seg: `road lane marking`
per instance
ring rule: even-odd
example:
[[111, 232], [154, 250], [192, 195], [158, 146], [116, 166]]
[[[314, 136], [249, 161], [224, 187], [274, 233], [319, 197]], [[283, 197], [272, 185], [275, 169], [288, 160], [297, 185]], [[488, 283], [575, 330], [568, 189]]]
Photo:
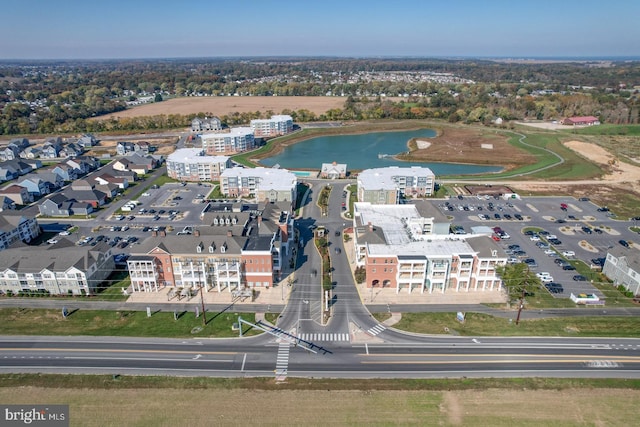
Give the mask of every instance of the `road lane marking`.
[[231, 355], [239, 354], [236, 352], [225, 352], [221, 351], [217, 352], [213, 351], [201, 351], [197, 352], [193, 351], [177, 350], [161, 350], [125, 349], [76, 349], [54, 348], [2, 348], [0, 351], [22, 351], [31, 352], [35, 351], [42, 352], [94, 352], [117, 353], [157, 353], [180, 354], [208, 354]]
[[241, 367], [241, 371], [244, 371], [244, 369], [247, 357], [247, 353], [245, 353], [243, 359], [242, 365]]
[[[165, 358], [138, 358], [116, 357], [112, 357], [107, 360], [148, 361], [165, 361], [184, 362], [188, 361], [205, 362], [220, 362], [233, 363], [233, 359], [213, 359], [195, 358], [187, 359]], [[88, 357], [76, 356], [67, 356], [62, 359], [71, 360], [106, 360], [101, 357], [86, 356]]]

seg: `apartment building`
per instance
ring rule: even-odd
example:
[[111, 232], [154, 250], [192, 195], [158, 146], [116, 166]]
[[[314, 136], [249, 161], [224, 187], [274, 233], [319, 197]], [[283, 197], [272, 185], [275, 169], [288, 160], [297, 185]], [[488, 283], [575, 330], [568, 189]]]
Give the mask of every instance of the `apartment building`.
[[231, 161], [229, 156], [211, 156], [205, 155], [203, 150], [198, 148], [185, 148], [179, 149], [169, 155], [166, 162], [168, 176], [176, 180], [197, 182], [204, 181], [218, 181], [222, 172], [231, 166]]
[[287, 170], [283, 169], [265, 168], [261, 167], [255, 168], [247, 168], [235, 167], [233, 168], [225, 169], [220, 178], [221, 192], [228, 197], [254, 197], [260, 202], [269, 200], [277, 202], [286, 201], [295, 203], [297, 179], [295, 175]]
[[21, 215], [16, 212], [3, 212], [0, 216], [0, 250], [6, 249], [15, 242], [20, 241], [27, 243], [36, 238], [40, 233], [40, 228], [35, 218], [31, 218]]
[[0, 263], [3, 267], [0, 271], [0, 291], [4, 293], [37, 292], [47, 292], [52, 295], [91, 295], [96, 293], [98, 287], [113, 271], [115, 267], [111, 248], [105, 241], [93, 246], [77, 246], [74, 242], [60, 237], [58, 242], [44, 246], [30, 246], [18, 244], [6, 250], [0, 251]]
[[357, 187], [358, 201], [369, 202], [375, 204], [395, 204], [399, 203], [401, 199], [406, 198], [427, 197], [433, 195], [435, 186], [435, 175], [429, 168], [419, 167], [411, 167], [407, 168], [392, 166], [393, 167], [369, 169], [363, 171], [358, 175], [357, 182]]
[[[209, 209], [201, 216], [202, 224], [189, 234], [150, 237], [139, 245], [127, 261], [133, 292], [156, 292], [166, 287], [171, 287], [181, 291], [193, 291], [202, 288], [207, 292], [235, 292], [256, 288], [269, 288], [280, 278], [283, 264], [290, 254], [290, 237], [293, 233], [293, 217], [288, 204], [268, 204], [259, 209], [257, 205], [242, 204], [235, 206], [231, 210]], [[218, 206], [223, 209], [228, 206]]]
[[212, 155], [231, 154], [243, 152], [255, 148], [255, 141], [253, 131], [250, 127], [240, 127], [236, 128], [231, 128], [229, 132], [223, 133], [205, 133], [201, 135], [202, 147], [206, 155]]
[[284, 135], [293, 132], [293, 120], [291, 116], [287, 115], [274, 115], [269, 119], [259, 119], [251, 120], [250, 125], [255, 137], [259, 138], [264, 137], [272, 137]]
[[501, 291], [502, 283], [496, 272], [496, 267], [507, 263], [507, 256], [503, 249], [487, 236], [475, 236], [464, 239], [443, 233], [444, 227], [434, 225], [440, 221], [423, 217], [415, 211], [411, 211], [411, 205], [374, 205], [367, 203], [355, 203], [354, 208], [354, 244], [356, 265], [364, 267], [366, 271], [366, 287], [395, 288], [396, 292], [405, 291], [409, 293], [416, 291], [423, 293], [444, 292], [448, 290], [458, 292], [481, 291]]

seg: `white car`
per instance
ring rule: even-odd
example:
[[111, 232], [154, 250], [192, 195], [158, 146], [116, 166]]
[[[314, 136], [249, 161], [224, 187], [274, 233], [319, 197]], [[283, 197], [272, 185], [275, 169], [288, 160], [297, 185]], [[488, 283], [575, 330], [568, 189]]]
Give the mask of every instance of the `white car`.
[[573, 251], [563, 251], [562, 254], [563, 256], [568, 257], [573, 257], [575, 256], [575, 252]]
[[557, 239], [557, 236], [553, 234], [550, 234], [546, 236], [546, 238], [547, 240], [552, 239]]
[[544, 251], [545, 254], [549, 256], [552, 256], [556, 254], [556, 252], [555, 251], [551, 249], [548, 249]]
[[530, 237], [530, 240], [533, 241], [537, 242], [541, 240], [540, 239], [538, 236], [534, 235]]
[[69, 236], [71, 233], [68, 231], [63, 231], [58, 234], [61, 236]]

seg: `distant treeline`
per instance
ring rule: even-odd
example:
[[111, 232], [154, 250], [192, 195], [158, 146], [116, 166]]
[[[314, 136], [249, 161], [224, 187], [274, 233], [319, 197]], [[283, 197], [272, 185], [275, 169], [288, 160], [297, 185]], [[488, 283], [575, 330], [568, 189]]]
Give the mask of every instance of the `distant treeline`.
[[[175, 115], [90, 121], [86, 120], [126, 109], [127, 102], [150, 96], [159, 101], [164, 96], [324, 96], [328, 94], [346, 97], [344, 107], [317, 116], [307, 110], [278, 112], [291, 114], [296, 121], [433, 118], [456, 121], [489, 123], [499, 116], [502, 120], [555, 119], [577, 115], [597, 115], [604, 123], [639, 124], [638, 91], [634, 88], [640, 84], [640, 62], [506, 63], [476, 60], [304, 58], [249, 58], [245, 60], [232, 59], [66, 62], [0, 62], [0, 134], [9, 135], [17, 134], [159, 129], [187, 126], [194, 116]], [[229, 126], [244, 124], [264, 112], [249, 114], [231, 112], [221, 120]], [[386, 99], [402, 95], [407, 101], [395, 103]]]

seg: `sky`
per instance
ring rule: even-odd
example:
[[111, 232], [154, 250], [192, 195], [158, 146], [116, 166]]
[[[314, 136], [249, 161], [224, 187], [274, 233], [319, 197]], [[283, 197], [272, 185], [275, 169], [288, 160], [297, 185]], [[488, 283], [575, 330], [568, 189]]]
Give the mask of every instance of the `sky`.
[[594, 1], [590, 0], [390, 0], [295, 0], [226, 0], [112, 0], [101, 2], [82, 0], [3, 0], [0, 5], [0, 59], [102, 59], [255, 56], [446, 57], [640, 57], [640, 2], [635, 0]]

